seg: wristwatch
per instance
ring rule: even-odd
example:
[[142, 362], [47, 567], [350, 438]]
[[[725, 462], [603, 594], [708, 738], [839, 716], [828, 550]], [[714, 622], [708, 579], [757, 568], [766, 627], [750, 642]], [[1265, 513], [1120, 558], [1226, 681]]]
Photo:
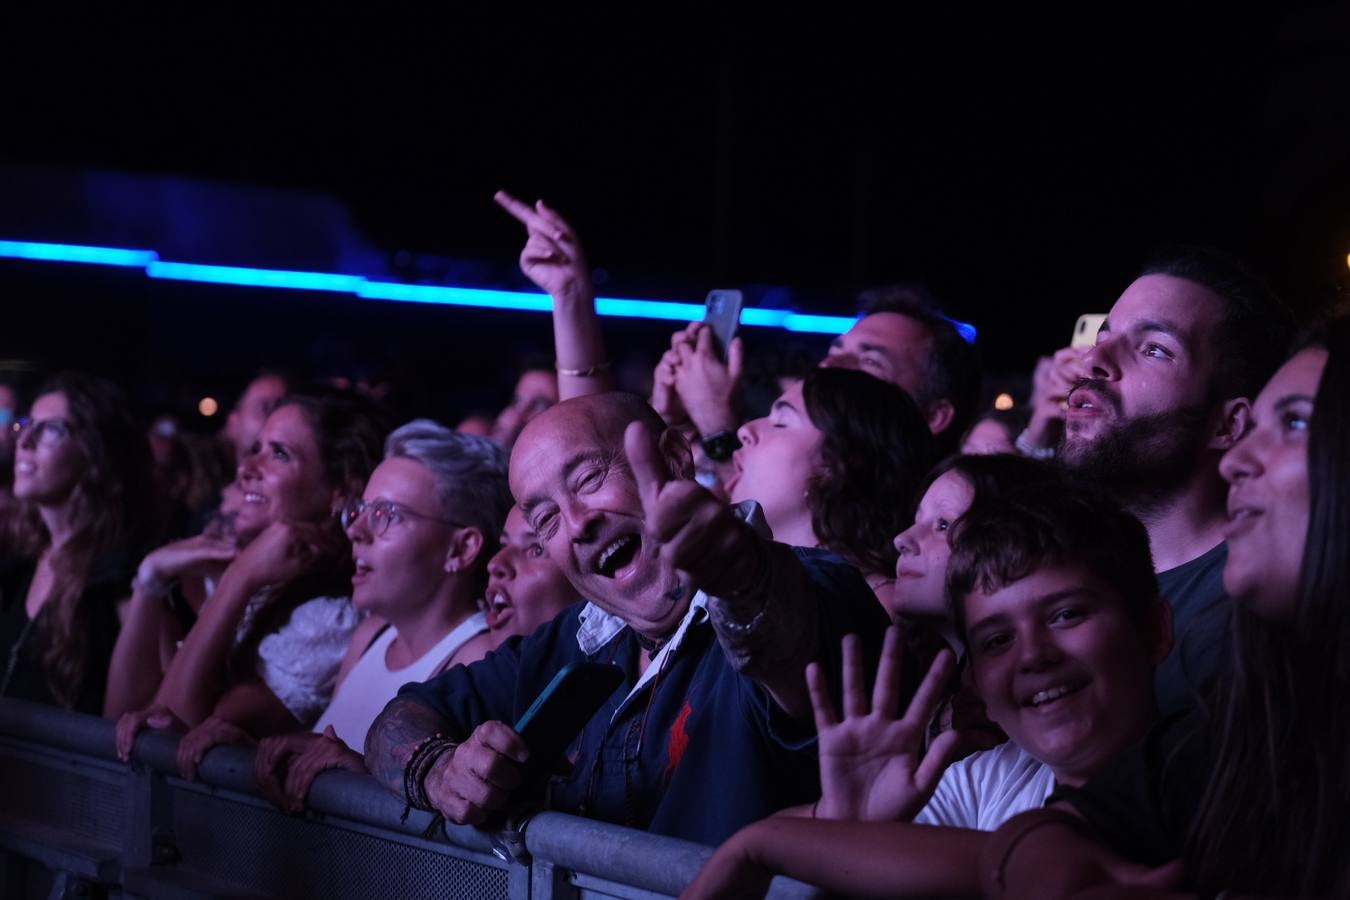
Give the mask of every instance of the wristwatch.
[[701, 439], [700, 443], [706, 455], [711, 459], [718, 462], [724, 462], [729, 460], [734, 452], [742, 446], [734, 431], [727, 430], [715, 433]]

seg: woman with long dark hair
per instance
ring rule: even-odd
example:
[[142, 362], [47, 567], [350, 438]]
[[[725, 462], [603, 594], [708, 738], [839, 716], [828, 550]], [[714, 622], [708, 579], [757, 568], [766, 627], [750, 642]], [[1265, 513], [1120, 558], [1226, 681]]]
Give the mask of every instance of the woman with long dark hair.
[[49, 380], [39, 391], [28, 418], [20, 421], [15, 451], [13, 491], [19, 504], [16, 554], [0, 571], [0, 694], [96, 713], [101, 709], [108, 664], [118, 629], [116, 602], [124, 595], [133, 570], [131, 510], [146, 500], [148, 457], [142, 431], [135, 425], [125, 395], [111, 382], [80, 373], [63, 373]]
[[814, 369], [777, 399], [767, 417], [748, 422], [737, 431], [742, 446], [733, 456], [734, 473], [724, 485], [732, 501], [758, 501], [776, 541], [835, 551], [863, 572], [882, 604], [888, 604], [897, 554], [892, 540], [906, 525], [919, 486], [935, 455], [932, 437], [921, 411], [901, 388], [855, 370], [824, 368]]
[[[1230, 664], [1211, 706], [1160, 727], [1144, 748], [1120, 760], [1106, 776], [1064, 797], [1078, 816], [1047, 810], [1017, 818], [1001, 829], [986, 854], [991, 896], [1061, 897], [1091, 890], [1094, 897], [1114, 896], [1109, 884], [1131, 897], [1155, 896], [1139, 886], [1184, 882], [1204, 895], [1350, 896], [1350, 725], [1344, 710], [1350, 691], [1350, 608], [1350, 319], [1340, 318], [1318, 329], [1273, 377], [1252, 406], [1254, 427], [1223, 459], [1220, 470], [1230, 485], [1225, 586], [1235, 603]], [[1149, 869], [1179, 858], [1185, 864]]]

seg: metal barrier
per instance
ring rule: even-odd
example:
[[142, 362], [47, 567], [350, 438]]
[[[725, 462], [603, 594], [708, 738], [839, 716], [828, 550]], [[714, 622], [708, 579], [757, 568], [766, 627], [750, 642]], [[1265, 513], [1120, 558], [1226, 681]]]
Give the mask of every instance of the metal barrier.
[[[150, 732], [139, 738], [132, 766], [116, 760], [111, 721], [14, 700], [0, 700], [0, 897], [363, 897], [425, 897], [452, 900], [578, 900], [610, 897], [637, 900], [677, 895], [712, 852], [704, 846], [557, 813], [538, 813], [524, 829], [525, 858], [519, 861], [497, 858], [488, 835], [472, 827], [447, 826], [444, 839], [423, 838], [432, 816], [416, 810], [401, 823], [402, 803], [369, 777], [329, 771], [316, 780], [304, 815], [285, 814], [259, 797], [253, 785], [253, 752], [235, 747], [217, 747], [203, 759], [197, 783], [176, 776], [177, 736]], [[779, 877], [768, 895], [774, 898], [810, 898], [823, 896], [808, 886]]]

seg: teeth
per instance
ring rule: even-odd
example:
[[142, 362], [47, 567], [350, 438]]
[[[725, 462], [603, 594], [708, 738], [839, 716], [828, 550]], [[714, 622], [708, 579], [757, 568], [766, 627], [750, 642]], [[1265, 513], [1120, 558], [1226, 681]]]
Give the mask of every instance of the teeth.
[[625, 537], [617, 540], [603, 550], [597, 562], [597, 568], [603, 570], [613, 555], [626, 545], [630, 539]]
[[1042, 704], [1059, 698], [1073, 692], [1077, 688], [1068, 686], [1059, 686], [1052, 688], [1040, 691], [1032, 696], [1030, 702], [1031, 706], [1038, 706]]
[[243, 496], [244, 503], [261, 503], [265, 502], [265, 498], [261, 495], [255, 492], [245, 492]]
[[491, 603], [495, 609], [500, 609], [505, 608], [508, 604], [506, 598], [502, 593], [498, 592], [491, 599]]

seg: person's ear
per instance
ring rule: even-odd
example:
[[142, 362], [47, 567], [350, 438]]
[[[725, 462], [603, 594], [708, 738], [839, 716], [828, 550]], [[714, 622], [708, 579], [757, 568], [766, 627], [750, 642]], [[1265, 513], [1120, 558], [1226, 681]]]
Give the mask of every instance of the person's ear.
[[1240, 397], [1227, 400], [1222, 405], [1216, 429], [1208, 444], [1211, 449], [1226, 451], [1243, 438], [1253, 425], [1251, 404], [1248, 398]]
[[935, 435], [941, 434], [950, 427], [955, 417], [955, 409], [953, 404], [945, 398], [936, 401], [929, 406], [926, 412], [927, 423], [931, 433]]
[[688, 440], [679, 429], [668, 427], [663, 430], [658, 440], [658, 446], [668, 470], [673, 478], [692, 480], [695, 476], [695, 468], [693, 460], [692, 449]]
[[1160, 665], [1172, 652], [1174, 645], [1174, 627], [1172, 606], [1166, 599], [1158, 597], [1147, 613], [1145, 625], [1151, 662], [1154, 666]]
[[485, 547], [484, 535], [480, 529], [474, 526], [457, 527], [446, 550], [443, 569], [450, 574], [470, 570]]

